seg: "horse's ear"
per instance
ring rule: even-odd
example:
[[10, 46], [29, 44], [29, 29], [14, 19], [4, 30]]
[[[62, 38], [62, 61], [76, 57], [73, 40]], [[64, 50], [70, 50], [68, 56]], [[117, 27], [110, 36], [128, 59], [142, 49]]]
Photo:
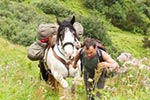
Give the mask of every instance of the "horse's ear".
[[73, 25], [75, 21], [75, 17], [74, 15], [70, 22], [72, 25]]
[[58, 25], [62, 24], [61, 23], [59, 19], [57, 18], [59, 17], [56, 17]]

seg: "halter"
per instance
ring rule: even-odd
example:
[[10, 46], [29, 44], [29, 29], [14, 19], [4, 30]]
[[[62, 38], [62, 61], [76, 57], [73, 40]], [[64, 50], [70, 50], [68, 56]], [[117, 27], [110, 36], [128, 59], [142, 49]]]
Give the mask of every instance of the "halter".
[[63, 44], [62, 47], [63, 48], [67, 45], [72, 45], [70, 46], [74, 47], [74, 43], [70, 42], [67, 42]]

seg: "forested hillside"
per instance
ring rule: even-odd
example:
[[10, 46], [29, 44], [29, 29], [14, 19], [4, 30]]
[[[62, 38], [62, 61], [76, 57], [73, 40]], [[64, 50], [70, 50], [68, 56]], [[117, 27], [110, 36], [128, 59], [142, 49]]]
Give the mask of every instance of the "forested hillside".
[[[150, 84], [149, 72], [150, 68], [150, 27], [150, 0], [0, 0], [0, 60], [0, 82], [1, 80], [0, 89], [0, 100], [58, 100], [58, 94], [51, 91], [48, 85], [43, 81], [39, 79], [39, 70], [37, 66], [39, 62], [35, 61], [36, 62], [30, 61], [27, 57], [27, 47], [37, 40], [37, 27], [42, 23], [56, 23], [56, 17], [62, 20], [65, 19], [70, 19], [73, 15], [76, 17], [76, 21], [78, 21], [83, 25], [84, 29], [83, 39], [87, 37], [90, 37], [98, 39], [102, 41], [106, 47], [111, 56], [115, 59], [123, 52], [128, 52], [134, 57], [142, 60], [144, 65], [147, 67], [143, 69], [143, 65], [139, 67], [130, 65], [127, 65], [127, 72], [121, 72], [115, 77], [107, 79], [106, 88], [103, 90], [101, 90], [102, 96], [102, 100], [149, 100]], [[80, 85], [77, 90], [77, 100], [85, 100], [85, 93], [83, 85]], [[123, 71], [124, 71], [123, 63], [119, 63]]]
[[[122, 33], [129, 33], [127, 35], [131, 36], [130, 33], [134, 35], [138, 34], [142, 36], [141, 37], [139, 41], [140, 43], [140, 48], [144, 48], [143, 49], [146, 53], [145, 48], [141, 47], [144, 45], [145, 47], [149, 47], [150, 41], [148, 37], [149, 37], [150, 33], [149, 29], [150, 25], [150, 1], [148, 0], [115, 0], [111, 1], [107, 0], [97, 0], [93, 2], [93, 0], [54, 0], [36, 0], [38, 1], [32, 0], [1, 0], [0, 3], [1, 7], [0, 8], [0, 35], [6, 38], [12, 42], [18, 44], [26, 46], [28, 46], [34, 42], [37, 38], [36, 36], [38, 24], [39, 25], [42, 23], [56, 23], [56, 16], [60, 18], [61, 19], [68, 19], [74, 15], [76, 16], [76, 21], [77, 21], [81, 22], [84, 27], [84, 32], [83, 37], [89, 37], [96, 38], [102, 41], [108, 49], [108, 50], [115, 58], [122, 50], [119, 48], [123, 48], [121, 47], [112, 46], [116, 43], [117, 40], [121, 43], [120, 39], [123, 38]], [[113, 40], [109, 38], [114, 36], [110, 34], [107, 34], [112, 32], [112, 33], [116, 32], [117, 34], [114, 38], [116, 39], [114, 43], [112, 45]], [[144, 53], [144, 54], [142, 53], [144, 56], [148, 56]], [[130, 46], [132, 47], [132, 44], [128, 44]], [[138, 55], [136, 52], [134, 55]], [[139, 50], [136, 48], [132, 48], [134, 49]], [[143, 42], [141, 40], [145, 39]], [[127, 51], [131, 51], [129, 50], [127, 48]], [[125, 47], [124, 50], [126, 50], [126, 48]], [[128, 32], [123, 32], [126, 31]], [[133, 41], [136, 42], [138, 41]], [[139, 52], [141, 51], [140, 49]], [[139, 55], [142, 56], [141, 54]]]

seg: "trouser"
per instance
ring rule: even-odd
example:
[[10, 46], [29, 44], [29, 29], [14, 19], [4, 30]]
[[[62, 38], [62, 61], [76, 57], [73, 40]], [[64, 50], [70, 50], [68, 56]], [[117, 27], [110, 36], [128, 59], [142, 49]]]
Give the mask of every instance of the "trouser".
[[[95, 88], [102, 89], [104, 88], [105, 84], [105, 78], [106, 72], [104, 69], [100, 77], [99, 78], [97, 83], [92, 82], [94, 83], [88, 82], [88, 80], [90, 77], [89, 78], [89, 73], [85, 71], [84, 72], [84, 81], [86, 92], [86, 100], [94, 100], [94, 94], [93, 97], [90, 93], [90, 92], [95, 90]], [[100, 91], [96, 92], [96, 95], [99, 99], [100, 97], [100, 93], [98, 92]]]

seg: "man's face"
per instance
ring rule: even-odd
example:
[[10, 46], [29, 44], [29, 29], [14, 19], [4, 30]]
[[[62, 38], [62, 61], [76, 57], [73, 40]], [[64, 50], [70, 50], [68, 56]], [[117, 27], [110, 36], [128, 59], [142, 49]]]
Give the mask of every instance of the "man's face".
[[88, 47], [90, 48], [84, 47], [86, 57], [89, 58], [90, 58], [96, 55], [96, 48], [95, 48], [92, 46]]

